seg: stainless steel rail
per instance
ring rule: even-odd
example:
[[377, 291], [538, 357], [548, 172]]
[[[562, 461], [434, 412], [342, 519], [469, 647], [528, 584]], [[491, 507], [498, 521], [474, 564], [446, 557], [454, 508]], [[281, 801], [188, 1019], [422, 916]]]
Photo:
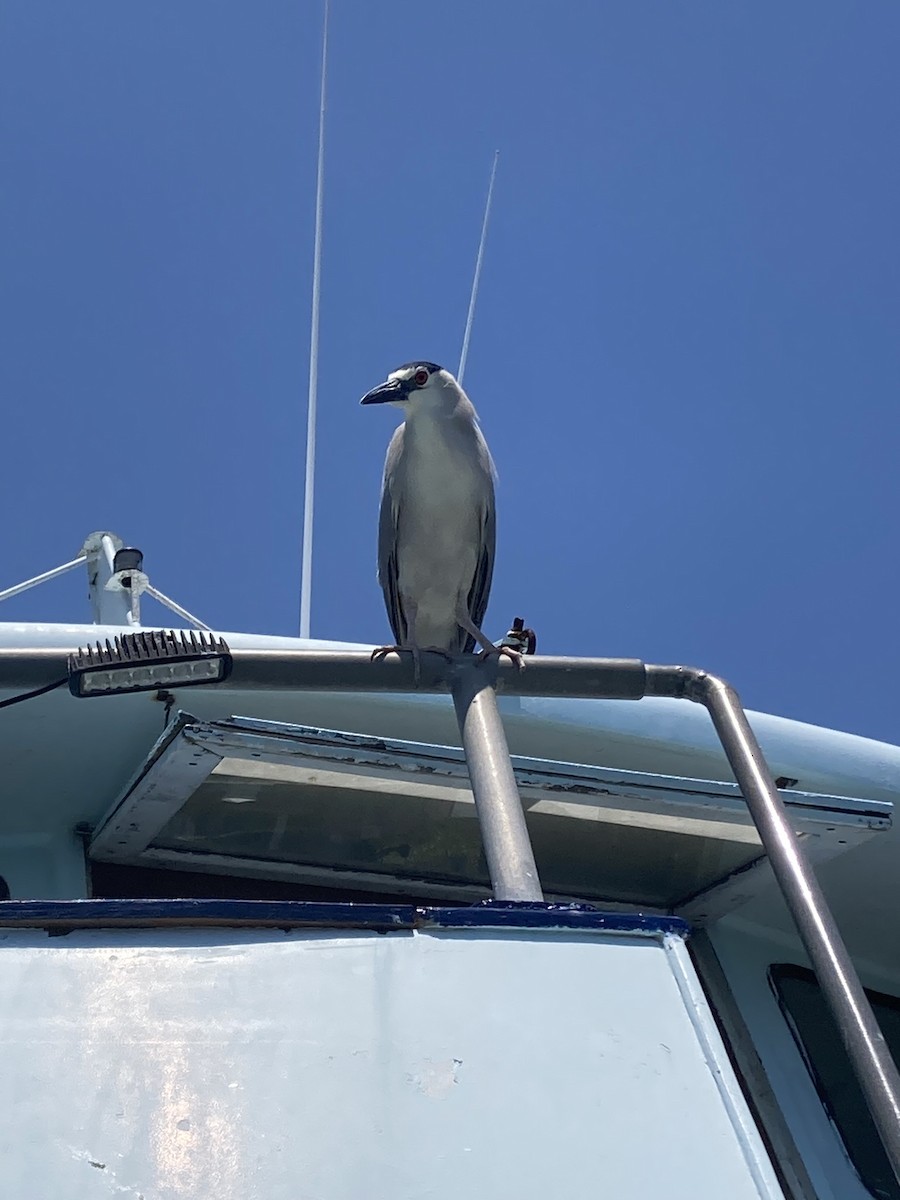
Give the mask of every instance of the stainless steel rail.
[[[439, 656], [424, 654], [418, 690], [408, 656], [391, 656], [373, 664], [367, 652], [234, 650], [232, 677], [218, 686], [231, 690], [326, 691], [452, 693], [468, 762], [495, 896], [501, 899], [541, 899], [541, 892], [494, 695], [495, 689], [511, 695], [580, 698], [638, 699], [649, 694], [703, 703], [709, 712], [840, 1033], [894, 1171], [900, 1181], [900, 1078], [823, 894], [795, 836], [771, 774], [734, 690], [724, 680], [692, 667], [647, 665], [630, 659], [529, 658], [523, 671], [507, 661], [461, 659], [449, 667]], [[66, 677], [67, 650], [0, 650], [0, 689], [26, 690]], [[85, 703], [63, 694], [50, 702]]]
[[[501, 692], [518, 695], [593, 698], [638, 699], [645, 694], [646, 671], [643, 662], [630, 659], [592, 659], [540, 657], [529, 658], [523, 671], [505, 658], [499, 663], [462, 660], [449, 669], [445, 659], [425, 652], [421, 657], [421, 677], [417, 687], [410, 656], [389, 655], [373, 664], [369, 651], [271, 650], [231, 649], [233, 666], [230, 678], [221, 684], [205, 685], [245, 691], [326, 691], [448, 693], [450, 672], [469, 666], [478, 667]], [[0, 649], [0, 689], [31, 689], [66, 677], [68, 655], [79, 647], [62, 649]]]
[[316, 652], [232, 651], [233, 663], [231, 686], [268, 689], [332, 690], [336, 688], [369, 692], [417, 692], [446, 693], [456, 672], [469, 669], [481, 671], [498, 691], [508, 695], [625, 699], [640, 699], [646, 691], [646, 669], [642, 661], [631, 659], [585, 659], [547, 656], [529, 658], [521, 671], [508, 659], [460, 660], [451, 667], [437, 655], [422, 654], [421, 679], [417, 688], [410, 656], [392, 656], [372, 665], [369, 653]]
[[543, 901], [543, 895], [510, 757], [506, 738], [489, 673], [474, 665], [458, 669], [452, 684], [452, 694], [481, 830], [481, 834], [495, 899], [510, 901]]
[[647, 666], [647, 694], [690, 699], [707, 708], [761, 839], [764, 848], [840, 1034], [894, 1172], [900, 1182], [900, 1076], [819, 884], [793, 831], [783, 803], [736, 692], [723, 680], [696, 668]]

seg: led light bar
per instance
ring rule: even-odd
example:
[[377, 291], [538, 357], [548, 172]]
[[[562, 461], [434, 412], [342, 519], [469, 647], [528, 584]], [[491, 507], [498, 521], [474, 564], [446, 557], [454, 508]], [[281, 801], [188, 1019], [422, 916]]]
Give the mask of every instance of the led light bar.
[[211, 634], [188, 631], [143, 631], [119, 636], [75, 652], [68, 658], [68, 682], [70, 691], [76, 698], [157, 690], [219, 682], [230, 675], [232, 664], [229, 648], [224, 639]]

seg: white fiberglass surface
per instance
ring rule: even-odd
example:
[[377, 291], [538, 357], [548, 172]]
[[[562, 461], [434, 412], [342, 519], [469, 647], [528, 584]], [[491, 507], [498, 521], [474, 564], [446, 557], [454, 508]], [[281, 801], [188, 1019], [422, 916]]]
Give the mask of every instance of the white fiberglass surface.
[[3, 1057], [0, 1191], [7, 1200], [32, 1200], [39, 1196], [191, 1198], [374, 1200], [510, 1196], [523, 1200], [604, 1195], [621, 1200], [739, 1200], [780, 1195], [755, 1132], [727, 1109], [716, 1077], [731, 1070], [716, 1041], [702, 1043], [673, 973], [670, 953], [652, 938], [516, 933], [341, 934], [211, 933], [8, 935], [0, 941]]
[[[638, 701], [579, 700], [499, 697], [512, 752], [680, 776], [728, 780], [732, 777], [708, 717], [700, 706], [682, 701], [651, 697]], [[875, 741], [766, 714], [747, 713], [774, 775], [797, 779], [800, 790], [891, 801], [899, 796], [900, 748]], [[427, 742], [455, 743], [458, 737], [448, 696], [382, 696], [255, 693], [253, 715], [264, 719], [301, 721]], [[80, 624], [0, 623], [0, 648], [57, 648], [71, 650], [123, 632], [123, 627]], [[320, 641], [216, 630], [236, 649], [371, 650], [359, 643]], [[190, 707], [199, 717], [218, 718], [248, 709], [239, 692], [194, 690], [190, 694]], [[52, 696], [43, 707], [58, 711], [60, 696]]]

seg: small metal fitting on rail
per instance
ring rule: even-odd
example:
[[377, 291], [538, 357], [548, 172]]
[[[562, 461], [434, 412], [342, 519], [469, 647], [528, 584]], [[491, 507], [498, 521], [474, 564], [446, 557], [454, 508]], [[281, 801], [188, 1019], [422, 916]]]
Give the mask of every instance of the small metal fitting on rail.
[[511, 649], [523, 655], [534, 655], [536, 651], [536, 634], [534, 630], [524, 627], [524, 618], [515, 617], [511, 627], [505, 636], [497, 645]]

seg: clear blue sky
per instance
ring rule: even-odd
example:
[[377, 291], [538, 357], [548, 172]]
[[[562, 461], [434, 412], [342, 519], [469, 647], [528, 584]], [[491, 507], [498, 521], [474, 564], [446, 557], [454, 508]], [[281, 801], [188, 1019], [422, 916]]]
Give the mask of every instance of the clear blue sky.
[[[398, 413], [358, 408], [358, 398], [397, 364], [419, 356], [456, 368], [492, 151], [501, 149], [494, 213], [466, 381], [499, 467], [499, 551], [487, 631], [498, 635], [519, 612], [538, 630], [543, 651], [693, 662], [730, 677], [749, 706], [898, 741], [898, 476], [900, 8], [892, 2], [702, 3], [332, 0], [313, 635], [378, 642], [389, 635], [373, 567], [382, 456]], [[147, 5], [110, 0], [0, 1], [0, 380], [4, 435], [0, 585], [10, 584], [74, 556], [88, 531], [109, 527], [144, 550], [151, 580], [218, 628], [293, 634], [297, 626], [321, 11], [313, 0], [185, 0]], [[80, 575], [5, 604], [2, 619], [89, 619]]]

